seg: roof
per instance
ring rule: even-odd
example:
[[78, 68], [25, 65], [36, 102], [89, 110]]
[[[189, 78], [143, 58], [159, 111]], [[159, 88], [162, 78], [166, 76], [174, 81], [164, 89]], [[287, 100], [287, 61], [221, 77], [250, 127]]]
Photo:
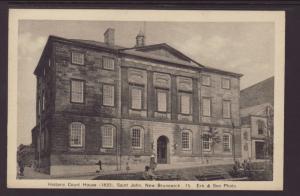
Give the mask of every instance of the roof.
[[262, 104], [253, 106], [241, 109], [240, 111], [240, 115], [241, 117], [245, 117], [251, 115], [267, 116], [266, 115], [266, 108], [269, 107], [273, 108], [271, 104], [269, 103], [264, 103]]
[[[237, 77], [241, 77], [243, 75], [235, 73], [208, 67], [202, 65], [184, 54], [176, 49], [165, 43], [156, 44], [139, 47], [134, 47], [130, 48], [117, 45], [110, 46], [103, 42], [90, 40], [74, 39], [69, 39], [61, 37], [50, 35], [39, 62], [34, 72], [36, 74], [43, 65], [42, 60], [45, 52], [48, 45], [49, 41], [58, 41], [67, 43], [82, 44], [87, 47], [96, 48], [100, 48], [116, 52], [122, 54], [129, 55], [149, 59], [155, 61], [165, 62], [178, 65], [184, 66], [195, 69], [200, 69], [204, 68], [207, 70], [211, 71], [225, 74]], [[180, 57], [180, 59], [171, 58], [147, 52], [145, 52], [157, 48], [163, 48]]]
[[269, 103], [273, 105], [274, 105], [274, 76], [271, 77], [255, 84], [240, 91], [240, 107], [243, 108], [258, 105], [265, 103]]
[[149, 59], [161, 61], [171, 63], [182, 65], [184, 65], [193, 68], [200, 68], [199, 66], [191, 62], [189, 62], [177, 59], [174, 59], [166, 57], [153, 54], [143, 52], [132, 50], [124, 50], [126, 51], [121, 51], [122, 54], [132, 55], [135, 56], [147, 58]]

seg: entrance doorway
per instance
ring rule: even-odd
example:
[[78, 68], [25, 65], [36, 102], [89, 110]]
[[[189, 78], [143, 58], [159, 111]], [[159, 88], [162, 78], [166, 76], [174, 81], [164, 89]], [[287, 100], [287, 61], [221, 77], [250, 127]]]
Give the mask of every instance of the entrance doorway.
[[157, 163], [162, 164], [167, 164], [168, 162], [168, 153], [169, 155], [168, 149], [168, 145], [169, 141], [167, 137], [165, 136], [160, 136], [157, 141]]
[[264, 142], [256, 141], [255, 144], [255, 151], [256, 159], [264, 159]]

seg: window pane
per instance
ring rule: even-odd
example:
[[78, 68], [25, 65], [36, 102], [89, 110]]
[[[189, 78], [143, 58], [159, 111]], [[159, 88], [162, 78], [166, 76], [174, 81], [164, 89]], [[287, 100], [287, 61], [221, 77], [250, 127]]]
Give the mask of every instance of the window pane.
[[83, 103], [83, 81], [80, 81], [72, 80], [71, 85], [71, 100], [72, 102], [76, 102]]
[[224, 135], [223, 138], [223, 147], [224, 151], [230, 151], [230, 139], [229, 135]]
[[231, 107], [230, 109], [231, 106], [230, 101], [223, 101], [223, 117], [226, 118], [230, 118], [231, 114], [230, 115], [231, 111]]
[[206, 150], [210, 150], [210, 139], [209, 134], [203, 134], [203, 141], [202, 139], [203, 145], [203, 149]]
[[114, 86], [110, 85], [103, 85], [103, 105], [112, 106], [114, 106]]
[[190, 96], [185, 94], [182, 94], [181, 97], [181, 113], [186, 114], [190, 114]]
[[141, 147], [141, 130], [137, 128], [133, 128], [135, 129], [132, 129], [132, 147]]
[[77, 64], [83, 65], [84, 63], [84, 54], [77, 52], [72, 52], [72, 63]]
[[80, 123], [75, 123], [77, 122], [71, 124], [71, 126], [70, 144], [72, 146], [82, 146], [82, 132], [84, 128], [84, 125]]
[[258, 130], [258, 134], [263, 134], [264, 132], [264, 127], [265, 125], [263, 121], [262, 120], [258, 120], [257, 122]]
[[142, 107], [142, 90], [140, 89], [134, 88], [133, 87], [131, 91], [132, 95], [132, 108], [135, 109], [141, 109]]
[[182, 132], [182, 149], [190, 149], [190, 140], [189, 133], [187, 132]]
[[114, 59], [112, 58], [107, 57], [103, 57], [103, 68], [106, 69], [110, 70], [114, 70]]
[[158, 91], [157, 94], [158, 110], [159, 111], [166, 112], [167, 110], [167, 93], [165, 92]]
[[203, 115], [206, 116], [211, 116], [211, 102], [210, 98], [203, 98]]
[[231, 88], [230, 87], [230, 79], [227, 79], [223, 78], [222, 81], [222, 88], [227, 89]]
[[110, 126], [106, 126], [102, 127], [102, 147], [112, 148], [113, 146], [113, 133], [114, 127]]

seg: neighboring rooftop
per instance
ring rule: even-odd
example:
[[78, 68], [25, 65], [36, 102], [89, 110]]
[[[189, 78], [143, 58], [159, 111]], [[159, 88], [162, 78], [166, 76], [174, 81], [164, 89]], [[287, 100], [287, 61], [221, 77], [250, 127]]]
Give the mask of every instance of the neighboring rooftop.
[[273, 107], [274, 103], [274, 76], [267, 79], [253, 85], [249, 87], [242, 90], [241, 89], [240, 96], [240, 107], [243, 108], [259, 105], [266, 103], [270, 103]]
[[266, 103], [262, 104], [249, 107], [244, 108], [240, 110], [240, 115], [241, 117], [245, 117], [251, 115], [266, 116], [267, 114], [267, 108], [270, 107], [272, 108], [272, 105], [269, 103]]

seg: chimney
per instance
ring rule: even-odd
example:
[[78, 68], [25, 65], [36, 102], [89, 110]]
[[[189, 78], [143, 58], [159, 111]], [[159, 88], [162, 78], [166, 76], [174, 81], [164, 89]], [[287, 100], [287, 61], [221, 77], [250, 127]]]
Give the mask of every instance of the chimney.
[[136, 47], [140, 47], [145, 46], [145, 36], [143, 32], [141, 30], [136, 37]]
[[111, 28], [109, 28], [105, 31], [104, 36], [104, 41], [107, 45], [112, 46], [114, 45], [115, 38], [114, 37], [115, 29]]

